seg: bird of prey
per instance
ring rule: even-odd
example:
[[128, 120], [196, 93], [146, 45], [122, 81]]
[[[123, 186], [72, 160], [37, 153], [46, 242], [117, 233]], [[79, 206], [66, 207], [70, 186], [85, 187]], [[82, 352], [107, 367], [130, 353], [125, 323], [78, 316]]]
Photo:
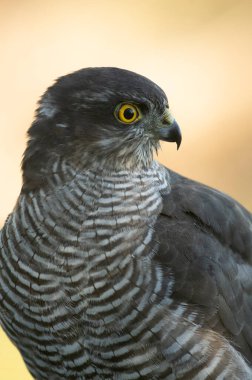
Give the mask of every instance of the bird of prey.
[[1, 232], [0, 255], [0, 317], [2, 327], [19, 350], [32, 376], [38, 380], [65, 380], [106, 379], [129, 380], [138, 379], [195, 380], [252, 379], [252, 216], [241, 205], [225, 194], [179, 175], [154, 160], [153, 154], [159, 147], [160, 140], [181, 144], [181, 132], [170, 111], [166, 95], [156, 84], [142, 76], [126, 70], [106, 67], [83, 69], [60, 78], [45, 93], [40, 100], [35, 120], [28, 132], [29, 139], [22, 163], [23, 185], [13, 212], [9, 215]]

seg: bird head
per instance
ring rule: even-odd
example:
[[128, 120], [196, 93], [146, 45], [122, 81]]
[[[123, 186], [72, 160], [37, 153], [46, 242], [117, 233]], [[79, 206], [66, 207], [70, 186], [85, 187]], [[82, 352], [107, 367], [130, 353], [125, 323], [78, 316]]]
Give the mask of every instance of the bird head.
[[170, 112], [166, 95], [157, 85], [145, 77], [123, 69], [104, 67], [106, 68], [87, 68], [59, 78], [53, 86], [49, 87], [41, 99], [36, 114], [36, 118], [28, 132], [29, 138], [23, 161], [24, 184], [33, 183], [33, 187], [49, 174], [52, 163], [57, 159], [65, 159], [80, 169], [96, 167], [103, 170], [116, 170], [141, 168], [150, 166], [153, 159], [153, 151], [158, 149], [160, 140], [176, 142], [178, 148], [181, 142], [181, 134], [178, 126]]

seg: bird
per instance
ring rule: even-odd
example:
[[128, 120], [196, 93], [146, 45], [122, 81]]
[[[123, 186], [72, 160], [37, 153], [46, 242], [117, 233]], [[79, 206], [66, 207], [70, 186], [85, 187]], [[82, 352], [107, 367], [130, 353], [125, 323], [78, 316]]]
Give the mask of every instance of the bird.
[[142, 75], [117, 67], [92, 67], [78, 70], [57, 79], [40, 98], [33, 123], [28, 131], [28, 140], [22, 163], [23, 183], [16, 205], [3, 226], [0, 238], [0, 323], [5, 332], [20, 352], [31, 375], [37, 380], [132, 379], [201, 380], [252, 379], [252, 215], [241, 204], [222, 192], [187, 178], [164, 166], [156, 160], [154, 155], [160, 146], [160, 141], [173, 142], [180, 146], [182, 139], [181, 130], [171, 112], [166, 94], [159, 86]]

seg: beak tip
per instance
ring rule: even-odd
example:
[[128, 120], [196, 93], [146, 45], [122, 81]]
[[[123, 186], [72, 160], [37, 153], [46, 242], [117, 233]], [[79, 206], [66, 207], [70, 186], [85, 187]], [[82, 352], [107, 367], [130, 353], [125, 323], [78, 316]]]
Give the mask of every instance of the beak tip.
[[182, 138], [181, 138], [176, 142], [177, 144], [177, 150], [179, 150], [182, 140]]

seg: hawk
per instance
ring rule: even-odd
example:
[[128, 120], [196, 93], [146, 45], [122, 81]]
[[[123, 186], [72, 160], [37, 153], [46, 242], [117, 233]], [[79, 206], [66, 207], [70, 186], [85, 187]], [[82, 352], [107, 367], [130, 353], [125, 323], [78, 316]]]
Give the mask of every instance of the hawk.
[[252, 379], [252, 216], [241, 205], [225, 194], [179, 175], [154, 160], [153, 152], [158, 150], [160, 140], [181, 144], [181, 132], [170, 111], [166, 95], [156, 84], [142, 76], [126, 70], [106, 67], [83, 69], [60, 78], [45, 93], [40, 100], [35, 120], [28, 132], [29, 139], [22, 163], [23, 185], [14, 210], [9, 216], [1, 232], [0, 252], [0, 317], [2, 327], [19, 350], [32, 376], [37, 380], [132, 379], [215, 380]]

